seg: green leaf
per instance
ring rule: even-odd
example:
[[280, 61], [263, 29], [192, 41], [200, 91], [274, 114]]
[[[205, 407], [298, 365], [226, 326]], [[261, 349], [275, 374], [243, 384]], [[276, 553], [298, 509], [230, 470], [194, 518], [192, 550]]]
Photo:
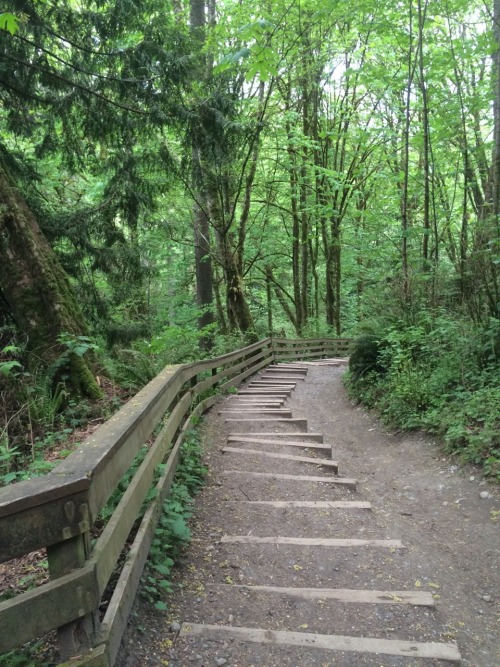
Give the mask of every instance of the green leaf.
[[167, 604], [165, 602], [161, 601], [157, 601], [154, 605], [154, 607], [158, 610], [162, 611], [166, 611], [168, 608]]
[[152, 565], [152, 568], [158, 572], [159, 573], [166, 576], [170, 573], [170, 567], [162, 563], [160, 563]]
[[1, 14], [0, 15], [0, 29], [7, 30], [12, 36], [18, 31], [19, 27], [18, 19], [15, 15], [11, 13], [6, 12]]
[[22, 366], [20, 362], [13, 360], [12, 361], [0, 362], [0, 373], [1, 373], [6, 377], [7, 377], [12, 374], [12, 369], [15, 368], [21, 368]]

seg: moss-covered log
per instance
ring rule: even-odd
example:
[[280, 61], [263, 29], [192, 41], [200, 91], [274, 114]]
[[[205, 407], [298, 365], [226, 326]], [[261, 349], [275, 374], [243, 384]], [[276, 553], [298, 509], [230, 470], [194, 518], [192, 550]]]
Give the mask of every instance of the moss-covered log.
[[[19, 191], [11, 181], [4, 167], [0, 163], [0, 288], [18, 327], [26, 336], [31, 359], [51, 364], [68, 350], [58, 342], [58, 337], [65, 332], [77, 336], [86, 334], [86, 326], [79, 306], [74, 296], [68, 279], [51, 247], [43, 235], [33, 214]], [[68, 356], [68, 365], [66, 369], [71, 374], [70, 389], [84, 395], [94, 398], [101, 394], [95, 379], [86, 362], [82, 357], [73, 354]]]

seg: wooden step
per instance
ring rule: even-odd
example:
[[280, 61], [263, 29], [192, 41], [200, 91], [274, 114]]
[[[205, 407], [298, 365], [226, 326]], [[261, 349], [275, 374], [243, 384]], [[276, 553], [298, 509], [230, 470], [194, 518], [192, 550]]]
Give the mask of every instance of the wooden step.
[[233, 398], [227, 398], [223, 405], [231, 404], [230, 405], [282, 405], [286, 402], [284, 398], [261, 398], [258, 396], [253, 397], [253, 396], [248, 397], [244, 396], [236, 396]]
[[347, 478], [330, 477], [299, 475], [276, 473], [264, 473], [248, 471], [234, 470], [222, 470], [223, 474], [228, 476], [237, 475], [241, 475], [258, 478], [265, 478], [289, 480], [300, 482], [317, 482], [337, 485], [356, 490], [357, 484], [357, 479]]
[[228, 439], [228, 443], [233, 442], [256, 444], [270, 445], [311, 449], [312, 450], [327, 451], [331, 453], [332, 449], [331, 445], [313, 443], [305, 441], [301, 442], [295, 441], [271, 439], [260, 439], [248, 437], [234, 437], [230, 436]]
[[387, 604], [421, 606], [435, 608], [436, 604], [431, 592], [425, 591], [391, 591], [344, 589], [310, 588], [302, 588], [232, 584], [213, 584], [207, 584], [207, 588], [236, 589], [289, 596], [309, 600], [323, 599], [322, 600], [332, 599], [347, 603], [360, 604]]
[[277, 418], [247, 418], [244, 417], [240, 418], [226, 418], [224, 421], [229, 424], [236, 422], [257, 423], [284, 423], [295, 426], [298, 428], [302, 428], [307, 429], [307, 419], [285, 418], [275, 417]]
[[284, 391], [288, 390], [292, 391], [296, 388], [296, 384], [276, 384], [271, 382], [257, 381], [253, 381], [246, 386], [250, 389], [260, 389], [278, 391]]
[[262, 390], [254, 389], [242, 389], [234, 396], [252, 396], [263, 397], [275, 396], [279, 398], [288, 398], [291, 394], [291, 390], [287, 390], [275, 391], [268, 389], [260, 389]]
[[292, 500], [280, 501], [276, 500], [272, 501], [255, 501], [227, 500], [225, 503], [250, 506], [259, 505], [276, 508], [303, 508], [326, 509], [364, 509], [371, 510], [372, 506], [370, 502], [360, 501], [304, 501]]
[[260, 386], [267, 387], [271, 387], [294, 388], [298, 382], [294, 380], [286, 381], [288, 380], [280, 380], [268, 379], [270, 380], [262, 379], [252, 380], [249, 384], [249, 386], [255, 385]]
[[238, 409], [245, 409], [249, 408], [258, 409], [276, 409], [285, 408], [284, 403], [274, 402], [258, 401], [244, 402], [230, 401], [223, 404], [223, 409], [229, 409], [233, 410]]
[[[236, 437], [251, 437], [264, 438], [266, 437], [279, 438], [283, 437], [288, 438], [292, 435], [289, 433], [259, 432], [254, 432], [250, 434], [247, 432], [233, 432], [229, 434], [229, 438]], [[323, 442], [323, 435], [319, 433], [297, 433], [293, 434], [293, 438], [308, 440], [310, 440], [321, 443]]]
[[182, 623], [179, 637], [200, 636], [208, 640], [221, 641], [235, 641], [274, 645], [275, 646], [292, 646], [321, 649], [332, 651], [342, 651], [366, 654], [379, 654], [436, 660], [443, 660], [457, 664], [461, 664], [461, 657], [456, 643], [430, 643], [350, 636], [317, 634], [301, 632], [277, 631], [256, 628]]
[[218, 411], [218, 415], [231, 414], [229, 415], [244, 414], [263, 414], [267, 416], [276, 415], [280, 416], [283, 418], [292, 418], [292, 409], [283, 409], [253, 408], [247, 408], [242, 407], [230, 409], [232, 408], [225, 409]]
[[262, 537], [251, 535], [223, 535], [220, 540], [221, 543], [230, 544], [264, 544], [283, 545], [306, 546], [343, 547], [377, 547], [393, 549], [401, 549], [403, 546], [400, 540], [389, 540], [342, 538], [313, 538], [301, 537], [279, 536], [266, 536]]
[[269, 368], [262, 372], [262, 375], [271, 375], [275, 377], [285, 377], [292, 376], [302, 380], [307, 378], [307, 373], [306, 369], [287, 369], [273, 368]]
[[220, 450], [224, 453], [235, 453], [245, 455], [259, 456], [264, 457], [282, 460], [313, 464], [323, 467], [329, 467], [334, 473], [338, 473], [338, 462], [326, 459], [315, 459], [311, 457], [283, 454], [251, 449], [245, 449], [230, 447], [224, 447]]
[[233, 397], [225, 400], [225, 404], [229, 403], [230, 404], [241, 405], [239, 404], [256, 405], [264, 404], [283, 405], [286, 399], [283, 397], [274, 397], [246, 396], [241, 396], [237, 395]]
[[304, 381], [306, 376], [302, 375], [287, 375], [283, 373], [275, 373], [267, 372], [261, 375], [259, 379], [285, 380], [286, 381]]

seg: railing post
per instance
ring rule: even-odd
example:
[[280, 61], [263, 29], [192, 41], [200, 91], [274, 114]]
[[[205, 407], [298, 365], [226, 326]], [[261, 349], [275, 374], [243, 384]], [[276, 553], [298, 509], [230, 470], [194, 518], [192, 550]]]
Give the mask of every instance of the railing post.
[[[84, 566], [90, 554], [90, 532], [87, 531], [76, 536], [47, 547], [47, 553], [50, 579], [56, 579]], [[98, 610], [58, 628], [58, 642], [60, 657], [62, 661], [79, 654], [95, 645], [99, 626]], [[71, 501], [65, 504], [65, 514], [74, 510], [74, 506]], [[83, 590], [76, 589], [75, 594], [83, 598], [87, 593]]]

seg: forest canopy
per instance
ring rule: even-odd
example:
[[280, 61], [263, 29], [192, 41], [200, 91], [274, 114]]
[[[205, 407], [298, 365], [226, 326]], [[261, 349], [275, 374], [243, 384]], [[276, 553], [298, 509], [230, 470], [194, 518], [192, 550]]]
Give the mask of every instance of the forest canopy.
[[133, 374], [137, 382], [146, 381], [166, 363], [177, 363], [267, 336], [358, 336], [349, 381], [353, 395], [379, 407], [388, 420], [438, 431], [473, 460], [490, 461], [491, 474], [498, 474], [500, 322], [500, 0], [488, 3], [460, 0], [289, 0], [255, 4], [216, 0], [73, 1], [13, 0], [0, 15], [0, 360], [4, 441], [22, 416], [11, 404], [27, 399], [18, 386], [40, 377], [51, 390], [96, 399], [102, 394], [95, 375]]

